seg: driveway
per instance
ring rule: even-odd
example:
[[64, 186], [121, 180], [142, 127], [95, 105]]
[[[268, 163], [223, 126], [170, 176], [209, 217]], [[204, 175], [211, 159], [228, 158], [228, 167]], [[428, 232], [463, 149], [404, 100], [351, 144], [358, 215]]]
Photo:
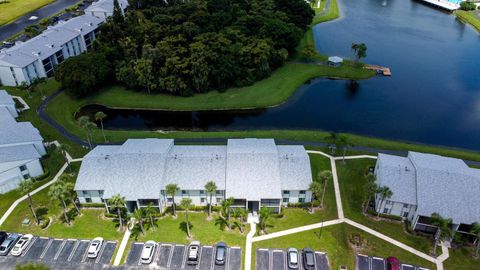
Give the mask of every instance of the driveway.
[[[386, 260], [383, 258], [376, 257], [363, 255], [357, 255], [356, 258], [356, 270], [386, 270]], [[401, 266], [401, 270], [428, 270], [428, 269], [406, 263], [402, 263]]]

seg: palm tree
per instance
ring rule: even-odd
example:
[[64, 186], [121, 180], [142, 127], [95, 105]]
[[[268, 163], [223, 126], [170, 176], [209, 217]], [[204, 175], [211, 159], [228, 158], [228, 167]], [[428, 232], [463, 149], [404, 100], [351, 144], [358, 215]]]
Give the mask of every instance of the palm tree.
[[247, 220], [248, 214], [248, 210], [244, 208], [238, 208], [235, 212], [235, 216], [239, 218], [240, 220], [239, 222], [235, 222], [235, 224], [239, 229], [241, 233], [243, 233], [245, 229], [245, 224]]
[[19, 188], [22, 193], [26, 193], [28, 197], [29, 201], [29, 207], [35, 220], [38, 226], [39, 222], [38, 216], [37, 216], [33, 206], [33, 202], [32, 198], [30, 194], [30, 190], [32, 190], [33, 186], [33, 181], [30, 179], [24, 179], [26, 180], [22, 180], [19, 184]]
[[67, 150], [71, 149], [70, 148], [70, 146], [66, 144], [59, 144], [57, 147], [57, 149], [61, 154], [64, 158], [66, 162], [70, 173], [74, 172], [73, 171], [71, 167], [70, 161], [67, 154]]
[[182, 198], [180, 205], [181, 205], [184, 210], [185, 208], [186, 214], [186, 223], [187, 235], [189, 239], [190, 237], [190, 228], [188, 216], [188, 212], [192, 205], [192, 200], [189, 198]]
[[89, 145], [90, 148], [93, 148], [92, 141], [93, 141], [92, 134], [92, 129], [97, 126], [96, 125], [95, 123], [91, 122], [89, 117], [87, 116], [80, 116], [77, 121], [80, 127], [84, 129], [86, 131], [87, 135], [87, 141]]
[[66, 192], [66, 194], [70, 199], [71, 200], [74, 207], [79, 215], [83, 215], [82, 214], [77, 204], [76, 203], [76, 193], [74, 189], [74, 185], [76, 185], [72, 182], [69, 182], [67, 181], [68, 177], [64, 175], [62, 175], [59, 180], [64, 183], [64, 187]]
[[323, 187], [322, 195], [321, 196], [320, 207], [322, 207], [323, 209], [324, 206], [323, 201], [324, 203], [324, 198], [326, 191], [327, 183], [331, 181], [332, 181], [333, 177], [332, 172], [328, 170], [326, 170], [319, 173], [319, 178]]
[[324, 139], [327, 143], [331, 154], [334, 154], [334, 149], [337, 145], [338, 138], [338, 134], [334, 132], [330, 132], [329, 135], [324, 138]]
[[172, 212], [173, 216], [176, 216], [175, 203], [175, 196], [180, 190], [179, 186], [176, 184], [168, 184], [167, 186], [166, 184], [165, 190], [167, 194], [167, 195], [172, 197]]
[[112, 196], [107, 202], [110, 208], [111, 207], [112, 207], [117, 210], [117, 215], [119, 219], [120, 224], [120, 228], [124, 228], [123, 227], [122, 209], [125, 208], [126, 202], [125, 197], [123, 197], [119, 194]]
[[138, 208], [132, 213], [131, 214], [132, 225], [138, 224], [143, 235], [145, 234], [144, 225], [145, 212], [143, 208]]
[[104, 141], [107, 142], [107, 140], [104, 132], [103, 119], [105, 119], [107, 116], [108, 115], [101, 111], [97, 111], [99, 112], [95, 113], [94, 118], [95, 116], [95, 121], [100, 121], [101, 128], [102, 134], [104, 138]]
[[211, 216], [211, 212], [213, 195], [216, 193], [217, 189], [216, 183], [212, 181], [210, 181], [206, 183], [204, 187], [206, 192], [209, 196], [209, 202], [208, 217], [210, 220]]
[[367, 55], [367, 46], [363, 43], [352, 43], [351, 49], [355, 52], [356, 58], [355, 62], [358, 63], [361, 58], [365, 58]]
[[157, 212], [158, 208], [154, 207], [153, 203], [149, 203], [147, 207], [144, 208], [145, 213], [148, 217], [150, 221], [151, 228], [154, 228], [154, 217], [153, 217]]
[[[312, 196], [318, 199], [321, 195], [322, 190], [322, 186], [321, 183], [317, 182], [318, 181], [314, 181], [310, 183], [309, 187], [309, 191], [313, 192], [312, 193]], [[314, 211], [314, 201], [312, 197], [311, 201], [311, 208], [310, 212], [313, 213]]]
[[377, 218], [380, 214], [380, 208], [383, 204], [383, 202], [387, 199], [391, 198], [393, 195], [393, 193], [388, 186], [382, 186], [378, 188], [377, 193], [380, 196], [381, 200], [381, 201], [378, 208], [377, 213]]
[[430, 218], [430, 224], [437, 227], [437, 231], [434, 243], [434, 256], [436, 256], [437, 247], [440, 240], [443, 239], [449, 239], [453, 236], [452, 225], [452, 219], [447, 219], [442, 217], [440, 214], [436, 213], [432, 213], [431, 217]]
[[480, 223], [473, 223], [471, 227], [470, 233], [474, 234], [476, 238], [476, 248], [475, 257], [478, 257], [480, 248]]
[[346, 135], [340, 135], [338, 139], [338, 145], [342, 150], [342, 161], [345, 165], [345, 157], [348, 149], [354, 145], [350, 142], [350, 141]]
[[226, 214], [226, 219], [228, 228], [231, 229], [230, 219], [231, 211], [231, 207], [234, 201], [234, 198], [230, 197], [222, 201], [221, 204], [222, 212]]
[[60, 181], [56, 181], [51, 187], [48, 193], [49, 197], [60, 201], [62, 205], [64, 217], [66, 222], [70, 225], [70, 221], [67, 214], [67, 209], [66, 200], [67, 194], [64, 183]]
[[261, 230], [265, 233], [267, 233], [267, 224], [268, 220], [271, 216], [271, 209], [267, 207], [261, 207], [259, 213], [259, 225]]
[[374, 196], [378, 193], [379, 187], [374, 181], [367, 181], [366, 185], [365, 186], [365, 199], [362, 205], [363, 211], [365, 213], [368, 207], [369, 202], [371, 201]]

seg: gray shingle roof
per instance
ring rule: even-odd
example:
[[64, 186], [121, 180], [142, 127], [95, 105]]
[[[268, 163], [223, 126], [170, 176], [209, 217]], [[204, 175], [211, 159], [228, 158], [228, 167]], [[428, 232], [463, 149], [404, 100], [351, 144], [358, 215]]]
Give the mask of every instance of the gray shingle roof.
[[[93, 3], [88, 7], [85, 10], [86, 14], [88, 12], [103, 12], [112, 13], [114, 8], [113, 0], [100, 0]], [[122, 9], [124, 9], [129, 6], [128, 5], [128, 1], [124, 0], [119, 0], [119, 4]]]
[[4, 90], [0, 89], [0, 104], [5, 105], [14, 105], [15, 103], [15, 102], [12, 97], [8, 94], [6, 90]]
[[388, 186], [392, 191], [394, 195], [388, 200], [415, 205], [417, 204], [416, 197], [415, 168], [408, 158], [383, 154], [379, 154], [378, 157], [379, 170], [377, 172], [377, 183], [382, 186]]
[[41, 158], [41, 156], [36, 149], [33, 144], [27, 144], [29, 145], [24, 145], [10, 146], [0, 147], [0, 163], [16, 161], [30, 160], [37, 159]]
[[[387, 155], [379, 155], [378, 164], [387, 170], [395, 165], [404, 166], [407, 159], [412, 163], [415, 173], [416, 187], [417, 214], [425, 216], [430, 216], [435, 212], [447, 218], [452, 218], [454, 223], [461, 223], [468, 224], [480, 221], [480, 176], [480, 170], [469, 168], [462, 160], [435, 155], [412, 152], [409, 152], [408, 158], [402, 158], [394, 157]], [[378, 177], [380, 182], [392, 184], [399, 194], [395, 195], [394, 191], [395, 200], [403, 202], [411, 199], [411, 195], [402, 193], [411, 189], [411, 187], [402, 189], [394, 185], [393, 181], [387, 178], [392, 176], [388, 174]], [[409, 176], [404, 178], [411, 181]]]
[[6, 108], [0, 108], [0, 126], [3, 128], [0, 128], [0, 145], [16, 143], [43, 141], [43, 139], [40, 134], [38, 130], [29, 122], [16, 122]]
[[[76, 184], [75, 190], [104, 190], [104, 199], [116, 194], [120, 194], [128, 200], [158, 198], [161, 192], [168, 183], [176, 183], [184, 190], [203, 190], [206, 182], [215, 181], [219, 190], [227, 190], [226, 196], [256, 200], [263, 198], [281, 198], [281, 188], [293, 190], [306, 190], [311, 180], [310, 166], [308, 156], [302, 147], [278, 146], [278, 150], [273, 140], [229, 140], [228, 146], [193, 146], [173, 145], [173, 140], [145, 139], [132, 139], [127, 141], [121, 146], [99, 146], [84, 157]], [[281, 172], [285, 173], [284, 178], [279, 177]], [[289, 159], [283, 159], [288, 154]]]

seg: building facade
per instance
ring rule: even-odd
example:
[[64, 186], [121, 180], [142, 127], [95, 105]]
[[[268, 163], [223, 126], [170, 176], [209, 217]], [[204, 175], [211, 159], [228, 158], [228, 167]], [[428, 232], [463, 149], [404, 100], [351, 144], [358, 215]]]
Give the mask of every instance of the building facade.
[[469, 229], [472, 223], [480, 222], [480, 197], [478, 193], [480, 189], [480, 170], [468, 167], [463, 160], [422, 153], [409, 152], [407, 157], [379, 154], [375, 170], [377, 184], [381, 186], [388, 186], [393, 193], [393, 197], [384, 199], [378, 196], [375, 203], [376, 211], [381, 213], [398, 216], [410, 222], [414, 230], [435, 233], [437, 229], [430, 224], [430, 218], [433, 213], [437, 213], [446, 218], [451, 218], [453, 222], [453, 230], [469, 234]]
[[[11, 107], [0, 105], [0, 193], [4, 193], [16, 188], [21, 180], [37, 177], [44, 173], [40, 160], [42, 156], [46, 154], [46, 150], [43, 144], [43, 139], [40, 135], [39, 131], [28, 122], [17, 122], [11, 113]], [[11, 100], [11, 97], [4, 90], [0, 90], [0, 100]]]
[[[191, 198], [194, 205], [207, 206], [212, 195], [212, 205], [217, 205], [226, 198], [234, 198], [233, 207], [246, 208], [253, 212], [267, 206], [274, 212], [279, 212], [283, 204], [301, 202], [310, 202], [313, 196], [308, 189], [312, 179], [309, 157], [303, 146], [277, 146], [273, 139], [248, 139], [228, 140], [227, 146], [174, 145], [174, 140], [164, 139], [141, 139], [139, 140], [127, 140], [122, 146], [98, 146], [84, 157], [77, 180], [75, 188], [81, 203], [106, 203], [109, 198], [118, 194], [126, 199], [129, 211], [152, 204], [157, 206], [161, 212], [174, 201], [178, 203], [185, 197]], [[177, 184], [180, 189], [174, 199], [166, 193], [165, 186], [172, 183]], [[217, 187], [215, 194], [208, 194], [203, 187], [210, 181], [215, 182]]]

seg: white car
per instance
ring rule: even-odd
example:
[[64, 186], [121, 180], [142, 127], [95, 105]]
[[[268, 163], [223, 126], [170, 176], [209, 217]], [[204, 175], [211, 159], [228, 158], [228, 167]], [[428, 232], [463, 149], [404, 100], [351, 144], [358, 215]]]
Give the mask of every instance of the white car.
[[188, 249], [187, 265], [197, 265], [199, 260], [199, 256], [200, 242], [198, 241], [192, 241], [189, 246]]
[[27, 234], [23, 236], [22, 236], [15, 245], [10, 252], [11, 255], [16, 256], [20, 256], [27, 247], [33, 238], [33, 235], [31, 234]]
[[90, 244], [90, 245], [88, 249], [88, 258], [96, 258], [101, 249], [102, 245], [103, 245], [104, 239], [100, 237], [96, 237], [98, 238], [94, 238]]
[[156, 243], [153, 241], [147, 241], [144, 245], [142, 250], [141, 257], [141, 263], [144, 264], [149, 264], [152, 262], [153, 256], [155, 252]]

